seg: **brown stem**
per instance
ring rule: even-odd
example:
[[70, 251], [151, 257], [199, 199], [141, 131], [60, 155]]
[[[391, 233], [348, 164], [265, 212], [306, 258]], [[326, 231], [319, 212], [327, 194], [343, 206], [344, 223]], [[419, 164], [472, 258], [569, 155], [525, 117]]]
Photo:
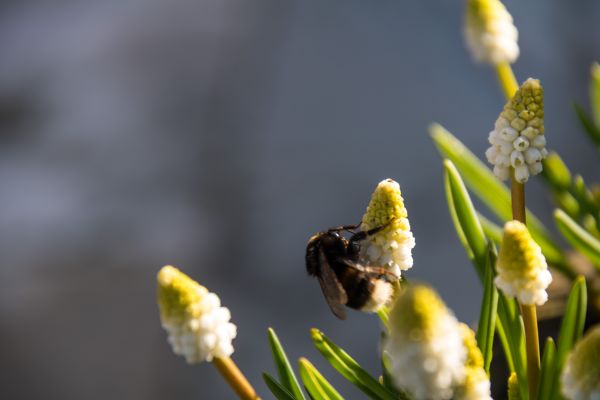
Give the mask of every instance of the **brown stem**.
[[536, 400], [537, 392], [540, 370], [540, 360], [539, 341], [536, 310], [536, 305], [521, 305], [520, 307], [525, 329], [525, 330], [527, 365], [527, 374], [529, 397], [530, 400]]
[[215, 358], [212, 363], [222, 375], [239, 397], [244, 400], [260, 400], [260, 397], [256, 393], [254, 389], [236, 365], [231, 358], [227, 357], [228, 358]]

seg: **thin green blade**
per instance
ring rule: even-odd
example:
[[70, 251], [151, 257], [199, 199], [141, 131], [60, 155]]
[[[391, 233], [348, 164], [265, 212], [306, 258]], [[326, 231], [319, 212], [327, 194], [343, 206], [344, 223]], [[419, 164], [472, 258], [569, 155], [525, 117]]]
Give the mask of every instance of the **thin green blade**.
[[297, 379], [290, 364], [283, 348], [275, 332], [271, 327], [268, 331], [269, 342], [278, 373], [279, 378], [282, 386], [292, 394], [296, 398], [302, 400], [306, 400]]
[[555, 221], [559, 230], [571, 245], [587, 257], [594, 265], [599, 272], [600, 270], [600, 242], [590, 234], [563, 211], [557, 208], [554, 213]]
[[279, 400], [296, 400], [291, 393], [278, 382], [271, 376], [267, 373], [263, 373], [262, 375], [265, 382], [267, 386], [275, 397]]
[[314, 400], [342, 400], [344, 399], [307, 359], [301, 358], [299, 361], [299, 368], [300, 376], [305, 387]]

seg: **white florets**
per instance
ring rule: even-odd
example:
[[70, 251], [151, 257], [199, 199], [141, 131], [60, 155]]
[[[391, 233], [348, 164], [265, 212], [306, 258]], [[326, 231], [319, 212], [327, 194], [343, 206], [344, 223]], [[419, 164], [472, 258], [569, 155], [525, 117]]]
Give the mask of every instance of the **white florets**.
[[417, 399], [444, 400], [452, 398], [456, 384], [464, 380], [464, 365], [466, 353], [458, 326], [458, 322], [454, 316], [448, 313], [439, 318], [434, 329], [435, 335], [426, 340], [416, 331], [403, 331], [399, 326], [397, 330], [392, 330], [389, 337], [384, 343], [384, 349], [389, 356], [395, 384], [399, 387], [407, 389]]
[[550, 271], [546, 269], [540, 271], [536, 274], [526, 277], [524, 277], [498, 269], [498, 275], [494, 280], [495, 285], [505, 293], [508, 297], [516, 297], [521, 304], [532, 305], [542, 305], [546, 303], [548, 299], [548, 295], [546, 290], [552, 281], [552, 277]]
[[[492, 65], [515, 62], [519, 55], [518, 36], [518, 31], [513, 22], [513, 18], [501, 3], [494, 0], [488, 5], [478, 7], [474, 7], [475, 11], [468, 9], [467, 20], [465, 24], [464, 33], [467, 45], [473, 57], [476, 61], [488, 63]], [[469, 15], [469, 12], [473, 13], [478, 15]]]
[[415, 240], [410, 228], [409, 222], [407, 218], [402, 218], [392, 224], [403, 228], [393, 229], [383, 233], [374, 235], [372, 239], [367, 239], [368, 244], [361, 249], [363, 252], [363, 258], [372, 264], [384, 267], [397, 276], [401, 276], [401, 271], [405, 271], [413, 267], [413, 263], [412, 250], [415, 246]]
[[232, 342], [238, 332], [236, 326], [230, 322], [231, 315], [229, 309], [221, 306], [219, 297], [213, 293], [202, 293], [200, 302], [192, 306], [200, 312], [190, 312], [199, 316], [194, 318], [190, 317], [181, 322], [177, 321], [162, 320], [162, 326], [168, 333], [168, 341], [172, 346], [174, 353], [185, 357], [187, 363], [196, 363], [204, 361], [210, 361], [215, 357], [223, 358], [231, 355], [234, 350]]
[[562, 395], [569, 400], [600, 400], [600, 362], [598, 361], [600, 356], [600, 326], [597, 326], [589, 330], [582, 339], [578, 341], [566, 360], [561, 376]]
[[[493, 171], [496, 176], [503, 181], [510, 177], [510, 167], [514, 168], [516, 181], [523, 183], [531, 176], [539, 174], [542, 170], [542, 160], [546, 157], [548, 153], [545, 147], [546, 141], [544, 135], [540, 133], [539, 129], [530, 126], [522, 127], [520, 122], [514, 123], [513, 121], [512, 127], [510, 121], [501, 115], [496, 122], [494, 130], [489, 133], [489, 142], [491, 146], [485, 153], [488, 161], [494, 166]], [[525, 123], [522, 119], [516, 118], [516, 120]]]

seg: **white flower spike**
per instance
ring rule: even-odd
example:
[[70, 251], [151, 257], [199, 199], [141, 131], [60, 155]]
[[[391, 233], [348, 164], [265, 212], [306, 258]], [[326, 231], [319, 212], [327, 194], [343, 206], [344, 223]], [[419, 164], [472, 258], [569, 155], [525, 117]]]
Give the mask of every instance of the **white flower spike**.
[[183, 356], [188, 363], [198, 363], [204, 361], [212, 361], [214, 357], [223, 358], [229, 357], [233, 353], [234, 349], [231, 343], [237, 332], [236, 326], [230, 322], [231, 315], [229, 310], [221, 306], [219, 297], [196, 282], [176, 268], [171, 266], [164, 266], [157, 275], [158, 287], [158, 302], [162, 326], [168, 333], [168, 340], [172, 347], [175, 354]]
[[415, 246], [415, 240], [411, 231], [407, 213], [398, 183], [391, 179], [387, 179], [380, 182], [372, 195], [370, 202], [362, 219], [361, 230], [365, 231], [382, 226], [387, 226], [383, 230], [367, 238], [361, 249], [361, 258], [371, 264], [385, 268], [400, 278], [401, 272], [410, 269], [413, 265], [412, 250]]
[[519, 55], [518, 36], [518, 29], [514, 26], [512, 17], [508, 12], [502, 3], [498, 0], [467, 0], [466, 16], [465, 20], [464, 33], [467, 45], [473, 57], [476, 61], [488, 63], [494, 66], [499, 64], [515, 62]]
[[600, 326], [596, 326], [587, 333], [575, 346], [571, 353], [568, 357], [561, 376], [562, 392], [565, 397], [570, 400], [600, 400]]
[[493, 172], [501, 180], [509, 179], [512, 170], [518, 182], [525, 183], [531, 176], [539, 174], [542, 170], [542, 160], [546, 158], [548, 154], [546, 147], [546, 139], [544, 135], [544, 117], [543, 88], [538, 80], [529, 78], [523, 84], [507, 104], [495, 123], [494, 130], [490, 132], [489, 137], [490, 146], [485, 154], [489, 163], [493, 165]]
[[533, 239], [524, 224], [518, 221], [508, 221], [504, 227], [504, 234], [496, 265], [497, 275], [494, 281], [495, 285], [508, 296], [517, 298], [520, 303], [526, 305], [542, 305], [548, 300], [546, 289], [553, 280], [540, 247]]
[[465, 382], [465, 363], [467, 359], [467, 353], [459, 323], [434, 290], [424, 285], [413, 285], [401, 291], [390, 312], [389, 325], [389, 336], [384, 340], [383, 349], [389, 357], [391, 364], [391, 371], [394, 382], [399, 388], [407, 389], [415, 400], [447, 400], [453, 397], [456, 385]]

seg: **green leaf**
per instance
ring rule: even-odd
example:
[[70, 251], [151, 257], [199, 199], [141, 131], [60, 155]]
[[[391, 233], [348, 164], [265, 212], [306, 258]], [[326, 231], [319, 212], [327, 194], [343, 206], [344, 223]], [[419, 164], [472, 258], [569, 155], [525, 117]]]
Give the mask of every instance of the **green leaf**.
[[556, 349], [555, 344], [552, 338], [548, 337], [545, 344], [541, 364], [541, 372], [537, 398], [540, 399], [550, 399], [553, 385], [553, 381], [555, 374], [555, 359]]
[[[489, 376], [489, 370], [492, 357], [492, 353], [495, 325], [496, 327], [496, 320], [498, 300], [498, 292], [493, 282], [494, 274], [491, 262], [492, 257], [488, 256], [488, 262], [486, 266], [484, 280], [484, 290], [482, 303], [480, 311], [479, 323], [476, 336], [477, 342], [484, 359], [484, 369]], [[493, 252], [493, 245], [488, 245], [489, 252]]]
[[353, 358], [335, 344], [321, 332], [317, 329], [313, 328], [311, 331], [311, 337], [314, 344], [317, 349], [340, 374], [366, 394], [371, 399], [387, 399], [391, 400], [395, 398], [393, 393], [386, 388], [373, 377], [364, 370]]
[[502, 241], [503, 233], [503, 228], [488, 219], [484, 216], [478, 212], [478, 217], [481, 224], [484, 232], [487, 237], [495, 243], [499, 245]]
[[454, 217], [457, 231], [466, 248], [470, 249], [472, 253], [477, 271], [481, 279], [484, 275], [484, 267], [487, 256], [488, 241], [484, 233], [469, 195], [459, 173], [451, 160], [444, 160], [444, 173], [446, 191], [450, 212]]
[[301, 358], [299, 361], [299, 368], [300, 376], [305, 387], [314, 400], [343, 400], [343, 398], [307, 359]]
[[278, 382], [271, 376], [266, 373], [262, 373], [263, 379], [270, 390], [275, 397], [279, 400], [296, 400], [291, 393]]
[[577, 116], [585, 131], [596, 146], [600, 146], [600, 130], [589, 118], [583, 109], [578, 104], [574, 104], [575, 111]]
[[570, 244], [576, 249], [586, 256], [594, 265], [599, 272], [600, 270], [600, 242], [578, 224], [563, 211], [557, 208], [554, 213], [555, 221], [559, 230]]
[[580, 275], [573, 284], [568, 298], [559, 333], [555, 361], [555, 369], [552, 393], [556, 399], [556, 393], [560, 392], [558, 380], [560, 374], [567, 356], [575, 344], [581, 337], [583, 333], [587, 308], [587, 290], [585, 278]]
[[600, 126], [600, 65], [596, 62], [594, 62], [591, 67], [589, 92], [591, 105], [592, 113], [596, 126]]
[[[503, 221], [512, 220], [512, 213], [510, 195], [509, 191], [479, 159], [453, 135], [438, 124], [431, 124], [430, 133], [434, 142], [442, 156], [451, 160], [463, 178], [467, 187], [479, 198]], [[550, 237], [546, 229], [538, 219], [528, 210], [527, 215], [528, 227], [534, 239], [541, 247], [548, 261], [553, 264], [565, 265], [566, 261], [560, 249]]]
[[283, 387], [289, 391], [294, 397], [301, 400], [306, 400], [297, 379], [289, 362], [282, 346], [275, 332], [271, 327], [268, 331], [269, 342], [278, 373], [279, 378]]

